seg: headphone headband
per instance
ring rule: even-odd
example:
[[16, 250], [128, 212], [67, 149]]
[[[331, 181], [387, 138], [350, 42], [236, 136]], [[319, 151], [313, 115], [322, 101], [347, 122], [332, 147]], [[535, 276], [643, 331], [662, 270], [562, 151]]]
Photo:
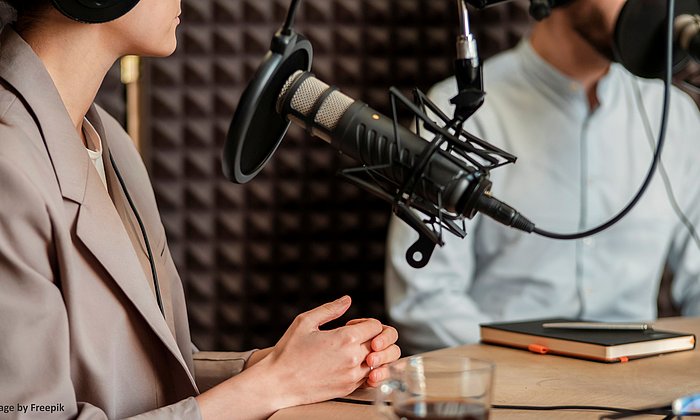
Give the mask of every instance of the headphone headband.
[[88, 23], [102, 23], [117, 19], [131, 10], [140, 0], [52, 0], [53, 5], [62, 13], [66, 16], [77, 21]]

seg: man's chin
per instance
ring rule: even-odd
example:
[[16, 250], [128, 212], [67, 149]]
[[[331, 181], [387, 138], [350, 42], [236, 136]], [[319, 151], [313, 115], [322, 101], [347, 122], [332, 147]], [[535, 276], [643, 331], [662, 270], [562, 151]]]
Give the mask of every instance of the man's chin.
[[602, 46], [598, 45], [593, 45], [594, 48], [601, 56], [610, 61], [615, 61], [615, 55], [611, 45], [606, 45]]
[[612, 34], [608, 36], [601, 37], [598, 34], [594, 35], [589, 32], [587, 27], [584, 31], [577, 27], [576, 31], [599, 55], [606, 59], [610, 61], [615, 61], [615, 57], [612, 44], [613, 38]]

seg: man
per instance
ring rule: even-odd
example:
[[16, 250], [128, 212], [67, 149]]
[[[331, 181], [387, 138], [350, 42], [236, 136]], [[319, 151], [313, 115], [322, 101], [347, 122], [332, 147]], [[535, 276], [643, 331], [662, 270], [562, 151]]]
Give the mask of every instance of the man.
[[[658, 173], [638, 206], [615, 226], [590, 238], [574, 241], [558, 241], [520, 232], [478, 215], [466, 224], [468, 235], [463, 241], [446, 233], [446, 246], [436, 249], [426, 269], [411, 269], [405, 261], [405, 251], [418, 237], [404, 222], [394, 218], [389, 231], [387, 265], [387, 304], [392, 320], [401, 332], [404, 351], [410, 353], [479, 341], [479, 323], [556, 316], [612, 321], [655, 319], [659, 280], [666, 262], [675, 273], [672, 296], [685, 315], [700, 315], [700, 250], [671, 204], [675, 199], [692, 224], [700, 226], [700, 166], [695, 163], [700, 155], [700, 115], [689, 97], [674, 89], [663, 161], [672, 189], [668, 191]], [[554, 10], [550, 17], [536, 24], [530, 36], [512, 50], [491, 59], [484, 68], [486, 103], [468, 122], [468, 130], [519, 157], [518, 163], [497, 169], [492, 174], [494, 195], [513, 206], [543, 229], [569, 234], [605, 223], [631, 200], [648, 171], [659, 129], [664, 90], [662, 82], [637, 79], [618, 64], [612, 63], [611, 41], [616, 18], [625, 0], [577, 0]], [[450, 115], [453, 109], [448, 101], [457, 93], [454, 78], [435, 85], [428, 96]]]

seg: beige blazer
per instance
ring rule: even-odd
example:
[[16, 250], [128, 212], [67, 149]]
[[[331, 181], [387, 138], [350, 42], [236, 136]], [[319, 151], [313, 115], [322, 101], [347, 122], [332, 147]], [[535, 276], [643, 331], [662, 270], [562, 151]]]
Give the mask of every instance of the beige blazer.
[[[127, 134], [116, 121], [99, 108], [93, 107], [87, 116], [102, 138], [108, 189], [102, 183], [43, 64], [21, 37], [7, 26], [0, 36], [0, 406], [14, 406], [15, 412], [0, 412], [0, 418], [122, 418], [144, 414], [148, 418], [197, 419], [201, 417], [194, 397], [198, 392], [182, 284], [173, 263], [145, 166]], [[205, 388], [240, 371], [251, 353], [200, 353], [197, 371], [206, 373]], [[165, 319], [157, 306], [144, 242], [136, 220], [117, 181], [109, 156], [111, 152], [145, 225], [155, 259], [165, 310]], [[41, 412], [39, 406], [55, 406], [55, 413]]]

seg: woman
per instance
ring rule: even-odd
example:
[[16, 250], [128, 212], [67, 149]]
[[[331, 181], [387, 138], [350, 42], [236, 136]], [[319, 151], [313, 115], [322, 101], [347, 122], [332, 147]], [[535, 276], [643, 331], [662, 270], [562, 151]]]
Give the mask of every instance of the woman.
[[[386, 375], [386, 364], [399, 358], [396, 331], [372, 319], [355, 320], [336, 330], [319, 331], [321, 325], [342, 315], [351, 304], [348, 296], [299, 315], [275, 347], [251, 352], [206, 354], [193, 361], [182, 287], [172, 260], [145, 168], [130, 140], [116, 121], [92, 103], [107, 70], [122, 55], [168, 56], [175, 50], [180, 0], [123, 0], [104, 4], [136, 4], [115, 20], [94, 24], [79, 23], [66, 7], [86, 8], [77, 0], [4, 0], [17, 10], [17, 23], [5, 26], [0, 35], [0, 291], [0, 403], [12, 405], [17, 416], [48, 416], [52, 418], [122, 418], [141, 414], [153, 418], [262, 418], [281, 408], [343, 396], [364, 384], [375, 387]], [[219, 377], [219, 384], [200, 394], [195, 383], [195, 363], [197, 372]]]

